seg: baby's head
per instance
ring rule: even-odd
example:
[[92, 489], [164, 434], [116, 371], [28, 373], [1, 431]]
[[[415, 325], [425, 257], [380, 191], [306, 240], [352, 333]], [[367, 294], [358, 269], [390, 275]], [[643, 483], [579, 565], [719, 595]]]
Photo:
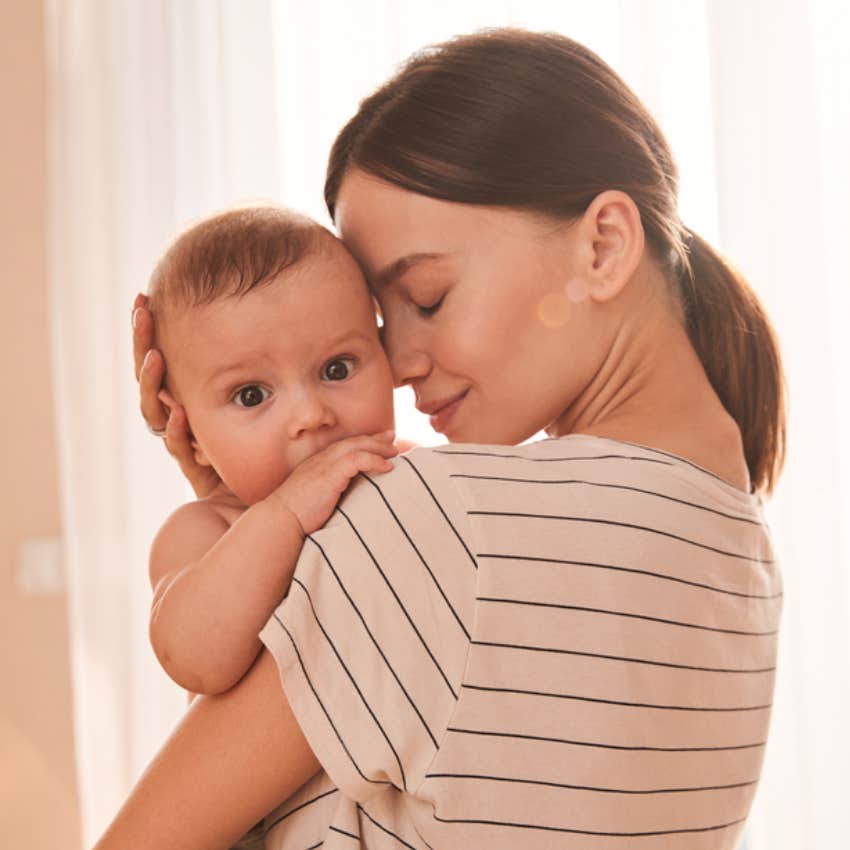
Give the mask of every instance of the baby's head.
[[289, 210], [273, 207], [251, 207], [231, 210], [200, 221], [177, 237], [155, 269], [147, 292], [156, 327], [156, 343], [167, 363], [165, 391], [185, 408], [199, 464], [211, 465], [239, 500], [249, 506], [270, 494], [300, 462], [333, 442], [349, 436], [385, 431], [393, 427], [392, 381], [388, 362], [380, 343], [372, 299], [360, 269], [341, 242], [322, 226]]

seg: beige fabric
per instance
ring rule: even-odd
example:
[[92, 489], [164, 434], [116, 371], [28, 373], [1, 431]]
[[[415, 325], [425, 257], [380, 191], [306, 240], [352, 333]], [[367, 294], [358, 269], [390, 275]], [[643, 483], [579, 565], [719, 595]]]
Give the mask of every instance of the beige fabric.
[[734, 848], [760, 776], [773, 689], [782, 585], [758, 499], [679, 458], [651, 449], [599, 438], [573, 436], [519, 447], [452, 446], [414, 451], [398, 459], [391, 474], [357, 480], [326, 527], [306, 541], [289, 594], [260, 637], [276, 657], [289, 701], [326, 773], [321, 773], [267, 820], [267, 847], [290, 850], [349, 848], [583, 848], [676, 848]]

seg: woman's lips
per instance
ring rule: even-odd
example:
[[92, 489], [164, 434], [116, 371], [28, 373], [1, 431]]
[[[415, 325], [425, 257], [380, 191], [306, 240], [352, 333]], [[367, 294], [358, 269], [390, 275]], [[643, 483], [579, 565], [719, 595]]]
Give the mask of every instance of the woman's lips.
[[438, 433], [443, 433], [456, 413], [466, 396], [468, 391], [465, 391], [454, 399], [438, 407], [431, 409], [429, 419], [431, 427]]

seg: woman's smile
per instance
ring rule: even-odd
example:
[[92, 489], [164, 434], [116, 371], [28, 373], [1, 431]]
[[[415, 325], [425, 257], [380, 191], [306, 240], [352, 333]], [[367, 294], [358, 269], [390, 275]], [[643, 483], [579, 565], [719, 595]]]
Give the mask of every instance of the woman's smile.
[[429, 416], [430, 425], [437, 433], [444, 433], [465, 399], [469, 391], [468, 389], [459, 394], [428, 403], [417, 401], [417, 409]]

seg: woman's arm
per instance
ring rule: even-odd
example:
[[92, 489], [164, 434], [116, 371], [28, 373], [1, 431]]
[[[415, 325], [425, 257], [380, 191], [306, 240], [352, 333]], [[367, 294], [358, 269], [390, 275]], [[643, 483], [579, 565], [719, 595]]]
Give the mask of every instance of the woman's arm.
[[300, 729], [282, 689], [277, 668], [270, 654], [264, 650], [248, 673], [235, 688], [220, 696], [198, 697], [131, 792], [128, 799], [93, 850], [225, 850], [261, 818], [299, 789], [321, 767]]

